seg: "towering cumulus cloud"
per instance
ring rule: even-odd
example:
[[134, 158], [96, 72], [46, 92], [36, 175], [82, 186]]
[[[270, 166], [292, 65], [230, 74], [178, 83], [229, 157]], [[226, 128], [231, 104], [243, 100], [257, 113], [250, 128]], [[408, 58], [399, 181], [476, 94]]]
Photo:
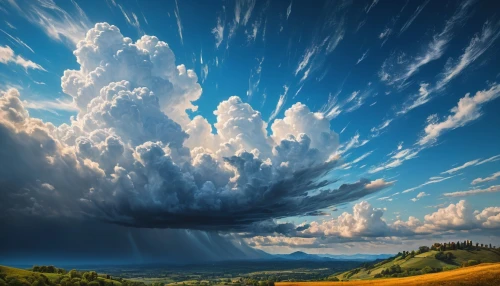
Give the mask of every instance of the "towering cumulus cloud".
[[270, 219], [298, 215], [316, 211], [329, 206], [355, 200], [380, 189], [371, 187], [370, 180], [364, 179], [334, 189], [326, 174], [337, 165], [338, 135], [330, 129], [330, 121], [299, 102], [285, 112], [284, 118], [275, 120], [270, 126], [271, 134], [260, 113], [235, 95], [220, 103], [214, 113], [217, 119], [213, 127], [205, 118], [198, 116], [191, 119], [185, 111], [197, 109], [194, 103], [203, 93], [196, 74], [182, 65], [176, 65], [174, 55], [168, 44], [153, 36], [144, 36], [135, 42], [121, 34], [117, 27], [104, 23], [95, 25], [78, 44], [74, 54], [80, 66], [79, 70], [66, 70], [61, 80], [62, 90], [73, 97], [78, 113], [69, 124], [58, 126], [30, 117], [17, 90], [11, 89], [0, 96], [0, 162], [0, 180], [3, 190], [0, 194], [0, 215], [4, 217], [35, 216], [72, 218], [103, 221], [126, 226], [227, 231], [249, 229]]

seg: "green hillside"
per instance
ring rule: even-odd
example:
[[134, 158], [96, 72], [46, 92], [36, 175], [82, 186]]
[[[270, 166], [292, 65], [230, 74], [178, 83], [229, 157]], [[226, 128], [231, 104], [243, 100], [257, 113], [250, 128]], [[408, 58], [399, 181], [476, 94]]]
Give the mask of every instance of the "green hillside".
[[357, 268], [338, 274], [330, 276], [329, 279], [334, 281], [368, 279], [387, 277], [404, 277], [438, 272], [485, 263], [491, 263], [500, 262], [500, 249], [492, 248], [481, 248], [469, 247], [471, 248], [444, 250], [445, 251], [435, 250], [406, 252], [405, 254], [401, 253], [393, 257], [383, 261], [370, 264], [366, 264], [359, 268]]
[[94, 271], [83, 272], [83, 271], [72, 270], [68, 272], [67, 271], [50, 266], [34, 267], [38, 271], [26, 270], [4, 266], [0, 266], [0, 286], [12, 285], [13, 286], [54, 286], [58, 285], [65, 286], [145, 286], [144, 283], [130, 281], [119, 278], [114, 278], [105, 274], [98, 274]]

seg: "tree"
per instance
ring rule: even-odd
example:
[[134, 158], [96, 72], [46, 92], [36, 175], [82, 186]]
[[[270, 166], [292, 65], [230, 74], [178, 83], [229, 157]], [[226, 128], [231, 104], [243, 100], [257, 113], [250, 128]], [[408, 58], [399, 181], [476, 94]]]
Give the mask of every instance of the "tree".
[[69, 271], [69, 275], [71, 279], [76, 278], [81, 278], [81, 275], [77, 270], [73, 269]]
[[419, 252], [422, 253], [428, 252], [430, 250], [429, 247], [425, 246], [420, 246], [419, 248]]

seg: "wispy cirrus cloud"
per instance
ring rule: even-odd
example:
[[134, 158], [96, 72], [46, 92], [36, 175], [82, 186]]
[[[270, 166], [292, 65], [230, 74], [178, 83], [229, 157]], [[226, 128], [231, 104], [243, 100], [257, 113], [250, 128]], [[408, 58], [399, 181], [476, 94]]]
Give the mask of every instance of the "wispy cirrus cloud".
[[422, 184], [412, 188], [404, 190], [402, 193], [406, 193], [414, 191], [423, 187], [427, 185], [434, 184], [450, 179], [454, 177], [455, 176], [451, 176], [447, 177], [433, 177], [431, 178], [426, 182]]
[[175, 1], [175, 7], [174, 12], [176, 19], [178, 30], [178, 31], [180, 38], [182, 45], [183, 43], [183, 29], [180, 14], [178, 5], [178, 1], [176, 0]]
[[276, 118], [276, 117], [279, 113], [283, 107], [283, 106], [286, 101], [287, 95], [289, 88], [289, 86], [285, 85], [283, 86], [284, 90], [283, 93], [280, 95], [277, 103], [275, 108], [271, 114], [268, 120], [268, 122], [269, 122]]
[[400, 30], [399, 35], [400, 35], [406, 31], [411, 25], [425, 7], [430, 1], [431, 0], [426, 0], [425, 2], [417, 7], [415, 11], [409, 19], [408, 19]]
[[499, 178], [500, 178], [500, 172], [496, 172], [490, 176], [483, 178], [478, 178], [474, 179], [471, 183], [473, 185], [475, 185], [487, 182], [493, 181]]
[[401, 88], [409, 78], [419, 71], [419, 69], [429, 63], [438, 59], [443, 55], [448, 43], [450, 42], [453, 37], [453, 31], [455, 27], [463, 24], [468, 17], [468, 12], [475, 0], [467, 0], [462, 2], [456, 10], [452, 17], [447, 20], [443, 29], [438, 33], [433, 35], [432, 39], [426, 46], [423, 52], [420, 53], [406, 62], [400, 62], [398, 58], [395, 59], [391, 57], [385, 60], [379, 73], [380, 79], [390, 85], [398, 84]]
[[34, 50], [23, 41], [19, 38], [11, 35], [5, 31], [1, 29], [0, 30], [0, 31], [7, 35], [14, 43], [18, 45], [26, 48], [32, 52], [33, 53], [35, 53]]
[[464, 126], [477, 119], [482, 115], [481, 106], [486, 103], [499, 97], [500, 95], [500, 84], [495, 84], [488, 89], [476, 92], [471, 98], [469, 93], [465, 95], [465, 97], [461, 98], [456, 106], [451, 109], [451, 114], [441, 121], [437, 120], [428, 124], [424, 130], [424, 134], [417, 143], [422, 146], [433, 143], [446, 131], [455, 129]]
[[30, 22], [44, 31], [47, 36], [54, 40], [62, 42], [74, 46], [82, 39], [84, 38], [86, 32], [90, 26], [90, 21], [84, 12], [75, 1], [71, 1], [74, 9], [71, 13], [63, 9], [52, 0], [35, 0], [31, 1], [21, 1], [22, 10], [16, 1], [9, 1], [11, 7]]
[[447, 193], [443, 194], [443, 196], [448, 197], [458, 197], [474, 195], [488, 193], [500, 192], [500, 185], [494, 185], [496, 186], [492, 186], [485, 189], [476, 189], [472, 190], [455, 192]]
[[500, 160], [500, 155], [496, 155], [486, 159], [485, 160], [477, 159], [469, 161], [459, 166], [448, 170], [441, 173], [442, 174], [452, 174], [469, 167], [473, 166], [482, 165], [482, 164], [496, 161]]
[[16, 55], [14, 51], [8, 46], [0, 46], [0, 63], [7, 64], [12, 63], [21, 67], [26, 71], [29, 69], [33, 69], [37, 70], [46, 71], [42, 66], [30, 60], [28, 60], [19, 55]]
[[500, 23], [493, 24], [488, 21], [484, 25], [482, 31], [478, 34], [473, 37], [463, 53], [460, 57], [457, 62], [449, 65], [444, 70], [442, 79], [439, 80], [436, 85], [436, 89], [440, 90], [446, 86], [451, 80], [457, 76], [466, 68], [481, 56], [484, 52], [490, 48], [500, 35]]

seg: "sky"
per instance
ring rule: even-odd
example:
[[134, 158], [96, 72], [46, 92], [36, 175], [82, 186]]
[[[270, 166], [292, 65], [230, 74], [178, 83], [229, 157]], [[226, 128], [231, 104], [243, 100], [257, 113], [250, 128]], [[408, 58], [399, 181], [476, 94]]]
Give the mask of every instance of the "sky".
[[0, 233], [0, 263], [50, 262], [55, 263], [132, 263], [206, 261], [265, 257], [270, 254], [297, 252], [341, 254], [366, 253], [395, 253], [440, 241], [471, 240], [495, 245], [500, 235], [500, 74], [499, 68], [500, 4], [496, 1], [380, 1], [233, 1], [95, 1], [9, 0], [0, 2], [0, 227], [9, 231]]

